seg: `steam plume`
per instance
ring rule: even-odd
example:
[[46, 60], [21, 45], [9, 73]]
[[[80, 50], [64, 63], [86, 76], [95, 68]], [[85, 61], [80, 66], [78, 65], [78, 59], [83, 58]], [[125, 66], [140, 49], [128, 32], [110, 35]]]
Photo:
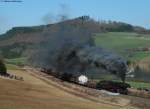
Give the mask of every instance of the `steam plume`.
[[59, 4], [59, 8], [58, 13], [54, 13], [50, 12], [48, 13], [44, 16], [43, 17], [42, 19], [45, 24], [50, 24], [63, 21], [68, 20], [70, 15], [70, 10], [71, 10], [69, 6], [70, 5], [64, 4]]
[[[91, 19], [87, 16], [83, 16], [76, 19], [63, 22], [52, 25], [50, 29], [46, 32], [46, 31], [43, 33], [43, 37], [48, 37], [48, 38], [47, 42], [43, 42], [42, 47], [41, 44], [38, 50], [30, 59], [34, 64], [39, 66], [40, 67], [48, 69], [51, 69], [58, 72], [71, 73], [77, 74], [78, 73], [87, 72], [91, 71], [88, 69], [102, 69], [114, 74], [115, 74], [120, 77], [124, 82], [124, 78], [127, 68], [126, 61], [122, 59], [122, 58], [115, 54], [107, 51], [100, 47], [96, 47], [94, 41], [91, 34], [99, 32], [99, 27], [96, 22]], [[93, 27], [98, 27], [94, 30]]]

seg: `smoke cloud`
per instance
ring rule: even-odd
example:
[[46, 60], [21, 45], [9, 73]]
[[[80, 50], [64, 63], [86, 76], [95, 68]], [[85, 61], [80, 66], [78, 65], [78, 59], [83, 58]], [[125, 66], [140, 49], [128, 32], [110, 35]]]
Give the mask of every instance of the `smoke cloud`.
[[[94, 41], [91, 34], [99, 32], [99, 27], [96, 22], [91, 19], [87, 16], [83, 16], [76, 19], [63, 22], [55, 24], [56, 25], [51, 25], [50, 29], [49, 29], [43, 33], [43, 37], [48, 37], [48, 40], [41, 45], [38, 46], [40, 46], [36, 53], [30, 57], [30, 61], [31, 61], [31, 59], [33, 64], [43, 68], [50, 69], [51, 69], [58, 72], [69, 73], [78, 74], [78, 73], [82, 74], [84, 72], [90, 72], [91, 69], [99, 69], [99, 73], [102, 69], [114, 74], [118, 76], [123, 80], [123, 78], [125, 75], [127, 68], [126, 61], [122, 59], [122, 58], [115, 54], [107, 51], [100, 47], [96, 47]], [[97, 29], [93, 29], [93, 27], [97, 27]]]
[[69, 19], [70, 14], [70, 10], [71, 10], [69, 6], [70, 5], [64, 4], [59, 4], [60, 8], [60, 10], [58, 16], [58, 20], [60, 21], [64, 21]]
[[44, 16], [43, 15], [42, 21], [46, 24], [50, 24], [63, 21], [68, 20], [70, 17], [70, 13], [71, 7], [70, 9], [69, 5], [65, 4], [59, 4], [59, 8], [57, 9], [59, 9], [57, 13], [54, 13], [50, 12]]
[[45, 24], [51, 24], [56, 22], [56, 19], [54, 15], [55, 14], [49, 13], [45, 15], [42, 19]]

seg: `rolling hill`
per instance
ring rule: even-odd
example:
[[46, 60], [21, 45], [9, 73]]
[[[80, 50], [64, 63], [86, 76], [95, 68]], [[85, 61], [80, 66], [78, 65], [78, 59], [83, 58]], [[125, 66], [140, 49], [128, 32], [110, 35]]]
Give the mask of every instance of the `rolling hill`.
[[[71, 38], [73, 35], [77, 35], [78, 37], [83, 36], [85, 37], [90, 34], [94, 39], [96, 45], [105, 48], [122, 56], [126, 59], [139, 64], [140, 64], [141, 67], [142, 65], [149, 66], [148, 62], [146, 64], [141, 64], [146, 62], [141, 60], [145, 59], [149, 57], [150, 57], [150, 51], [143, 51], [133, 52], [135, 48], [141, 48], [150, 47], [150, 34], [148, 34], [149, 30], [143, 29], [145, 28], [133, 26], [129, 24], [120, 22], [99, 22], [92, 19], [87, 16], [83, 16], [77, 18], [53, 24], [29, 27], [15, 27], [10, 30], [6, 33], [0, 36], [0, 55], [1, 55], [5, 58], [7, 63], [16, 64], [20, 64], [20, 65], [25, 63], [27, 58], [31, 53], [35, 52], [38, 47], [41, 46], [45, 46], [45, 42], [46, 43], [50, 40], [52, 36], [54, 37], [59, 35], [60, 36], [64, 34], [68, 34]], [[86, 30], [86, 32], [82, 33], [82, 30]], [[93, 77], [98, 77], [99, 79], [99, 76], [95, 76]], [[93, 74], [96, 75], [98, 74]]]
[[[57, 22], [59, 23], [45, 25], [29, 27], [15, 27], [8, 31], [4, 34], [0, 35], [0, 54], [4, 56], [6, 58], [17, 58], [23, 56], [21, 55], [25, 56], [29, 52], [33, 52], [34, 48], [35, 48], [40, 45], [42, 45], [49, 40], [51, 36], [56, 36], [64, 34], [70, 35], [70, 38], [71, 36], [77, 34], [79, 38], [81, 35], [86, 37], [87, 34], [91, 34], [94, 36], [95, 33], [110, 32], [141, 32], [145, 31], [145, 34], [148, 30], [145, 29], [141, 27], [136, 27], [126, 23], [112, 21], [106, 22], [108, 21], [96, 21], [91, 18], [88, 16], [83, 16], [73, 19], [68, 20], [61, 22]], [[86, 33], [82, 34], [78, 34], [81, 33], [82, 33], [83, 30], [86, 30]]]
[[150, 57], [150, 51], [134, 51], [135, 48], [149, 48], [150, 46], [150, 34], [141, 34], [130, 32], [107, 32], [109, 33], [104, 33], [96, 34], [95, 39], [96, 44], [99, 46], [101, 46], [107, 49], [113, 51], [111, 52], [116, 52], [128, 59], [130, 59], [136, 61], [143, 59], [146, 57]]

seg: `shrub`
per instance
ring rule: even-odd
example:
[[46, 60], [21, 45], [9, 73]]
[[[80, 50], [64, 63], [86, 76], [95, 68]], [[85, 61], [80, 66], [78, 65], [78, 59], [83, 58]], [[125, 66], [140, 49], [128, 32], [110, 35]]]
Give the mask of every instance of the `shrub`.
[[7, 73], [7, 69], [5, 65], [3, 60], [1, 58], [0, 61], [0, 74], [2, 74], [3, 75]]

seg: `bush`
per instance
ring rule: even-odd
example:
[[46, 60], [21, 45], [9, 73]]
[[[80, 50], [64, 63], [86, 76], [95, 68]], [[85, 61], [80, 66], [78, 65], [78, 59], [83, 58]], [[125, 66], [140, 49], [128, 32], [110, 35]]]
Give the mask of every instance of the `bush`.
[[73, 75], [69, 73], [63, 73], [60, 78], [61, 80], [65, 81], [69, 81], [70, 82], [73, 77]]
[[5, 65], [3, 60], [1, 58], [0, 61], [0, 74], [2, 74], [3, 75], [7, 73], [7, 69]]

